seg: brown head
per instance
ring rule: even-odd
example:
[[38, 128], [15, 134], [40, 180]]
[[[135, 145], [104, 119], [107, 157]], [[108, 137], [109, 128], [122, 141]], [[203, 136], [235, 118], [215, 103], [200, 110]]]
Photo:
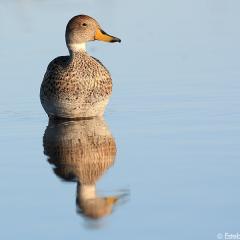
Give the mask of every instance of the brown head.
[[67, 46], [68, 46], [69, 50], [74, 51], [84, 50], [85, 48], [85, 43], [89, 41], [100, 40], [100, 41], [111, 42], [122, 42], [119, 38], [112, 36], [103, 31], [100, 26], [96, 20], [86, 15], [78, 15], [74, 17], [68, 22], [66, 29], [65, 37]]
[[97, 196], [95, 187], [97, 186], [93, 185], [84, 185], [80, 183], [78, 183], [77, 188], [76, 205], [77, 203], [77, 212], [91, 219], [98, 219], [106, 216], [111, 214], [114, 206], [115, 206], [121, 196], [108, 196], [104, 197], [102, 196]]

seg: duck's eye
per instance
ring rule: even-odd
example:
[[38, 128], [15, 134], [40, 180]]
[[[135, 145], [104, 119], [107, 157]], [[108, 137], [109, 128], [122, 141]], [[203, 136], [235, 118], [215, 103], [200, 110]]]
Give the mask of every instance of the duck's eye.
[[83, 23], [82, 26], [86, 27], [88, 25], [85, 23]]

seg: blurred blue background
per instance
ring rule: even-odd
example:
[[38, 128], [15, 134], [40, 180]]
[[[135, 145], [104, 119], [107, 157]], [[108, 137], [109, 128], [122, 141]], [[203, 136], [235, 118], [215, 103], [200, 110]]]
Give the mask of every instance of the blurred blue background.
[[[0, 2], [1, 68], [0, 75], [1, 83], [0, 106], [0, 140], [1, 150], [0, 173], [0, 213], [1, 239], [131, 239], [217, 239], [217, 233], [234, 232], [239, 231], [240, 187], [240, 124], [240, 73], [239, 62], [240, 50], [239, 45], [240, 39], [239, 16], [240, 0], [203, 0], [199, 1], [183, 0], [158, 1], [76, 0], [13, 0]], [[57, 178], [43, 153], [42, 139], [48, 120], [40, 104], [39, 97], [39, 88], [48, 63], [57, 56], [68, 54], [64, 39], [65, 25], [71, 17], [81, 13], [89, 15], [97, 19], [105, 31], [122, 39], [122, 44], [95, 42], [88, 43], [88, 50], [91, 55], [100, 59], [111, 72], [114, 86], [112, 98], [105, 114], [105, 118], [116, 140], [118, 152], [115, 164], [98, 182], [98, 189], [105, 191], [116, 191], [126, 188], [129, 192], [129, 199], [125, 204], [117, 206], [113, 213], [102, 221], [99, 228], [93, 229], [86, 227], [86, 219], [76, 213], [75, 199], [76, 183], [66, 183]]]

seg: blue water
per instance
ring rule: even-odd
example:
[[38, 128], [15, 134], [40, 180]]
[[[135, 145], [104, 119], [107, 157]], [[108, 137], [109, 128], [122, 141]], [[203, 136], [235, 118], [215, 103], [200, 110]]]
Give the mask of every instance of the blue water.
[[[240, 207], [240, 123], [240, 66], [239, 62], [240, 50], [239, 45], [240, 39], [239, 16], [240, 2], [236, 0], [168, 1], [84, 1], [77, 0], [61, 1], [15, 1], [0, 2], [1, 52], [0, 137], [1, 152], [0, 171], [0, 213], [1, 239], [144, 239], [184, 240], [189, 239], [217, 239], [217, 233], [237, 233], [240, 229], [239, 211]], [[80, 13], [84, 13], [95, 17], [100, 23], [105, 31], [122, 39], [122, 44], [113, 44], [94, 42], [89, 44], [88, 51], [103, 62], [111, 72], [114, 85], [113, 94], [105, 115], [105, 120], [116, 142], [117, 153], [114, 163], [101, 177], [97, 182], [97, 191], [103, 196], [124, 194], [124, 199], [115, 205], [110, 215], [97, 220], [89, 220], [85, 215], [77, 213], [76, 198], [77, 182], [65, 181], [54, 174], [53, 167], [44, 153], [43, 136], [48, 124], [48, 119], [40, 104], [39, 97], [39, 88], [48, 63], [56, 56], [67, 54], [64, 38], [65, 25], [72, 16]]]

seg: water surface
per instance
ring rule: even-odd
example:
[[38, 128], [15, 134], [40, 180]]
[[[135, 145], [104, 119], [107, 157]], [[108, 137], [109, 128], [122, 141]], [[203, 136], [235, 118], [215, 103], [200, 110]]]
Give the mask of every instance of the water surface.
[[[239, 16], [240, 2], [236, 0], [171, 1], [167, 2], [160, 1], [82, 1], [78, 0], [60, 1], [19, 1], [4, 1], [0, 2], [1, 20], [1, 52], [0, 137], [1, 150], [0, 183], [0, 211], [1, 239], [112, 239], [217, 239], [215, 234], [228, 232], [233, 233], [240, 231], [239, 226], [240, 192], [239, 188], [240, 176], [240, 152], [239, 148], [240, 136], [239, 114], [240, 104], [240, 72], [239, 68], [240, 42]], [[38, 95], [43, 75], [50, 60], [57, 56], [67, 54], [64, 38], [65, 25], [72, 16], [81, 13], [86, 13], [98, 19], [105, 31], [122, 39], [122, 44], [90, 43], [87, 50], [103, 62], [111, 72], [114, 84], [113, 95], [106, 112], [103, 124], [108, 130], [103, 127], [113, 138], [116, 146], [116, 156], [96, 182], [97, 196], [104, 197], [122, 196], [121, 200], [115, 204], [109, 203], [105, 217], [97, 220], [90, 219], [84, 215], [78, 204], [77, 197], [80, 191], [73, 175], [64, 180], [56, 169], [60, 166], [53, 163], [49, 165], [49, 153], [44, 152], [44, 135], [49, 128], [47, 116], [41, 107]], [[64, 134], [73, 138], [71, 127]], [[88, 128], [93, 137], [100, 133], [92, 134], [93, 128]]]

